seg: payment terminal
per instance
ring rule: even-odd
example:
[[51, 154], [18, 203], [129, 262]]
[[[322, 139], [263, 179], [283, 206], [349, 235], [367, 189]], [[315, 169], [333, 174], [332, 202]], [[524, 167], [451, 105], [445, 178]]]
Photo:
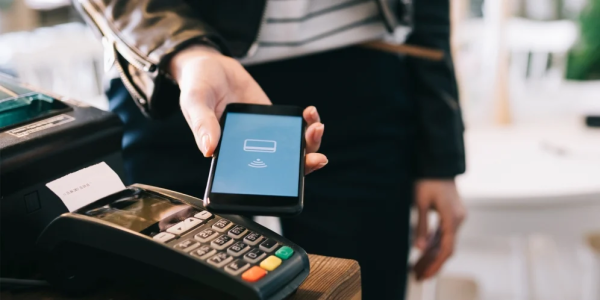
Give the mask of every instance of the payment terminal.
[[81, 293], [92, 289], [105, 281], [125, 282], [132, 285], [141, 285], [143, 290], [157, 299], [284, 299], [293, 293], [309, 274], [309, 261], [305, 251], [290, 241], [247, 218], [230, 215], [214, 215], [203, 208], [202, 200], [179, 193], [146, 185], [135, 184], [74, 211], [63, 214], [50, 223], [40, 236], [37, 245], [44, 255], [43, 273], [50, 283], [66, 292]]

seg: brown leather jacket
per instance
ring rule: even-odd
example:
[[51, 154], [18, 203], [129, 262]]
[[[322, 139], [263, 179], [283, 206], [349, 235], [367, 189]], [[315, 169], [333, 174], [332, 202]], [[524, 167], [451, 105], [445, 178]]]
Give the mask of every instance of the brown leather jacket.
[[[102, 37], [106, 53], [105, 62], [108, 66], [115, 64], [125, 85], [142, 112], [149, 117], [159, 118], [167, 115], [178, 108], [179, 89], [166, 71], [167, 62], [177, 51], [191, 44], [206, 43], [213, 45], [225, 54], [235, 57], [244, 57], [255, 41], [264, 15], [266, 0], [74, 0], [75, 5], [85, 19]], [[407, 57], [409, 67], [415, 82], [415, 91], [418, 103], [419, 125], [418, 145], [419, 165], [417, 177], [448, 178], [464, 172], [465, 164], [463, 141], [463, 125], [458, 100], [458, 94], [450, 48], [450, 17], [449, 0], [396, 0], [377, 0], [384, 23], [390, 31], [398, 25], [411, 26], [412, 31], [406, 43], [443, 51], [443, 57], [439, 60], [430, 60], [414, 57]]]

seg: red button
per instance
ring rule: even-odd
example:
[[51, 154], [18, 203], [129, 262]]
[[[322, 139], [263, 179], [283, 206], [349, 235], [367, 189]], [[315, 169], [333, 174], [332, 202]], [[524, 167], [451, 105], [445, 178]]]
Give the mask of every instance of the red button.
[[267, 271], [257, 266], [253, 266], [253, 267], [246, 271], [242, 274], [242, 279], [249, 282], [255, 282], [259, 280], [267, 274]]

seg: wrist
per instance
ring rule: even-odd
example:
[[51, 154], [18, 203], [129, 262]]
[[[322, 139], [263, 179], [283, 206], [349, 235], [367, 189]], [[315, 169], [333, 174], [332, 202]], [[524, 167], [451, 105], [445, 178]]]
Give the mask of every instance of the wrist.
[[202, 58], [206, 58], [218, 56], [223, 56], [216, 48], [211, 46], [207, 44], [196, 44], [185, 48], [175, 54], [171, 59], [168, 65], [168, 71], [175, 81], [178, 82], [180, 81], [182, 70], [191, 60]]

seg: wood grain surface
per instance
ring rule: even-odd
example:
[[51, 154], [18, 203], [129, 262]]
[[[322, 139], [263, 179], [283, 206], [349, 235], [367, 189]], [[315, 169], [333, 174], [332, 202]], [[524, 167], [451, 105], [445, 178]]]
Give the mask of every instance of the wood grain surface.
[[328, 257], [313, 255], [309, 255], [310, 260], [311, 272], [307, 279], [300, 287], [297, 292], [291, 299], [295, 300], [320, 299], [318, 300], [329, 299], [357, 300], [361, 299], [361, 281], [360, 268], [357, 262], [352, 260]]
[[[309, 255], [311, 268], [311, 272], [309, 276], [294, 295], [289, 299], [298, 300], [320, 300], [329, 299], [357, 300], [361, 300], [361, 284], [360, 267], [356, 261], [351, 260], [313, 255]], [[70, 300], [74, 299], [89, 300], [141, 300], [140, 298], [118, 289], [112, 289], [103, 290], [93, 295], [83, 298], [71, 298], [61, 295], [56, 291], [49, 288], [44, 288], [31, 291], [7, 291], [0, 293], [0, 299], [5, 300]]]

